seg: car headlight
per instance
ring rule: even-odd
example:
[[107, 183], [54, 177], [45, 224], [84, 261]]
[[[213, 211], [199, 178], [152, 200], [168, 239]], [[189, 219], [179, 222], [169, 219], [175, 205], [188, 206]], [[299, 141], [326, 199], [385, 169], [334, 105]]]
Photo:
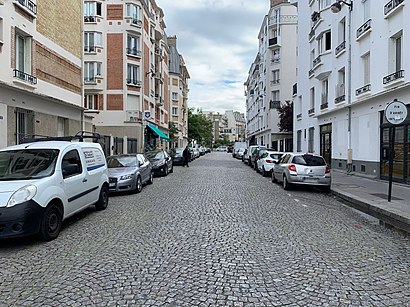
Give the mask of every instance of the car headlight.
[[120, 180], [125, 180], [132, 179], [133, 178], [133, 174], [126, 174], [128, 175], [124, 175], [120, 177]]
[[36, 195], [37, 191], [37, 190], [36, 186], [32, 185], [28, 185], [19, 189], [15, 192], [12, 195], [9, 200], [7, 204], [7, 207], [12, 207], [16, 205], [30, 200]]
[[157, 163], [156, 166], [161, 166], [165, 164], [165, 161], [161, 161]]

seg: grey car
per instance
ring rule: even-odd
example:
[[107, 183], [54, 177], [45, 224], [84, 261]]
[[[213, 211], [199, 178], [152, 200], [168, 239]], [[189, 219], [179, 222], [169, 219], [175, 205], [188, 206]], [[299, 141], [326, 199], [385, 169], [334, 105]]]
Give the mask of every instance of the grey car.
[[142, 154], [124, 154], [122, 155], [115, 155], [107, 157], [107, 161], [109, 181], [109, 192], [125, 192], [132, 191], [137, 193], [141, 192], [144, 183], [153, 184], [153, 173], [150, 161]]
[[284, 153], [279, 161], [275, 162], [272, 171], [272, 182], [282, 182], [284, 190], [290, 189], [294, 185], [299, 185], [320, 186], [326, 191], [330, 191], [331, 183], [331, 173], [330, 168], [323, 157], [319, 155], [307, 153], [308, 154], [298, 153]]

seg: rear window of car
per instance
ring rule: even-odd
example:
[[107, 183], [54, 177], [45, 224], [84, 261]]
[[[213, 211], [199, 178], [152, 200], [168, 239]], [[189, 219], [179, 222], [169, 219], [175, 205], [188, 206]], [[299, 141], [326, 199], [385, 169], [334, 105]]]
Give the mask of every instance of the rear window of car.
[[310, 166], [322, 166], [326, 165], [326, 163], [324, 159], [322, 157], [310, 155], [303, 155], [299, 156], [296, 156], [294, 157], [292, 162], [295, 164]]
[[272, 159], [279, 160], [280, 159], [282, 155], [280, 154], [270, 154], [270, 156]]

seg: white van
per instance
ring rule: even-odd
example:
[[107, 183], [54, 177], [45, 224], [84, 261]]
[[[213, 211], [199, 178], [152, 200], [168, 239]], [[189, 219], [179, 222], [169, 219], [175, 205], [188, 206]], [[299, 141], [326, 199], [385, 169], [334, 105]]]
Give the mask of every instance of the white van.
[[36, 234], [44, 241], [49, 241], [54, 239], [58, 236], [61, 229], [62, 221], [91, 205], [95, 205], [97, 210], [105, 210], [108, 204], [109, 181], [105, 157], [100, 144], [88, 142], [46, 141], [27, 143], [0, 149], [0, 238], [13, 237]]

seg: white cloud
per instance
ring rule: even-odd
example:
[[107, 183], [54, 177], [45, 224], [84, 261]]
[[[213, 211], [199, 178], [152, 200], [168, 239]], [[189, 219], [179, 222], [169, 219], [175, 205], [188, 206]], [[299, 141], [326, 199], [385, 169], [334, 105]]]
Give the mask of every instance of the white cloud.
[[232, 110], [245, 111], [245, 101], [243, 84], [246, 80], [249, 68], [257, 53], [258, 47], [258, 42], [257, 38], [262, 21], [269, 8], [269, 0], [263, 0], [245, 1], [231, 0], [156, 0], [158, 6], [163, 9], [167, 35], [177, 35], [177, 48], [184, 58], [191, 77], [189, 81], [189, 107], [198, 107], [204, 110], [224, 112], [226, 110]]

